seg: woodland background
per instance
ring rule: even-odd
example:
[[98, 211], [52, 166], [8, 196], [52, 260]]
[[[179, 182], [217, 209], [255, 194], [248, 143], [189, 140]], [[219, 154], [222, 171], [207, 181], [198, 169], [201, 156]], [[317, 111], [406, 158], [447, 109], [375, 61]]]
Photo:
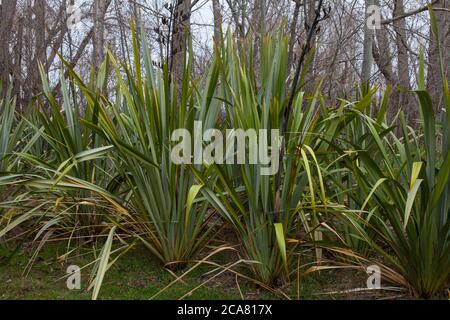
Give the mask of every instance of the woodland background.
[[[210, 63], [213, 52], [212, 36], [220, 46], [221, 34], [229, 28], [235, 38], [254, 38], [254, 53], [258, 64], [260, 45], [259, 38], [268, 32], [281, 27], [283, 33], [289, 36], [289, 65], [293, 65], [306, 39], [308, 27], [314, 18], [317, 0], [257, 0], [178, 0], [174, 1], [148, 0], [98, 0], [94, 1], [46, 0], [4, 0], [1, 5], [0, 34], [0, 78], [5, 89], [14, 75], [13, 93], [17, 98], [17, 109], [23, 110], [32, 97], [39, 92], [40, 80], [37, 61], [42, 61], [45, 71], [54, 81], [53, 85], [57, 91], [58, 75], [61, 65], [58, 52], [82, 75], [88, 76], [91, 65], [97, 71], [107, 48], [116, 56], [132, 62], [130, 28], [132, 19], [143, 26], [154, 56], [154, 64], [159, 65], [168, 60], [174, 75], [181, 72], [183, 55], [185, 50], [185, 29], [193, 44], [195, 72], [202, 75]], [[355, 83], [361, 81], [401, 89], [393, 90], [389, 113], [393, 117], [402, 106], [410, 122], [417, 118], [417, 104], [405, 91], [415, 87], [420, 47], [426, 50], [427, 88], [432, 98], [437, 113], [441, 108], [438, 49], [430, 30], [425, 0], [345, 0], [341, 1], [326, 1], [325, 6], [330, 9], [329, 17], [313, 35], [318, 44], [309, 71], [307, 88], [311, 89], [320, 78], [324, 81], [323, 91], [331, 101], [338, 96], [343, 97], [351, 95]], [[449, 20], [450, 0], [431, 1], [436, 14], [437, 22], [442, 33], [442, 46], [446, 61], [450, 61], [450, 35]], [[373, 4], [381, 6], [381, 29], [373, 31], [365, 27], [365, 9]], [[68, 22], [74, 12], [71, 6], [80, 10], [80, 21], [69, 29]]]

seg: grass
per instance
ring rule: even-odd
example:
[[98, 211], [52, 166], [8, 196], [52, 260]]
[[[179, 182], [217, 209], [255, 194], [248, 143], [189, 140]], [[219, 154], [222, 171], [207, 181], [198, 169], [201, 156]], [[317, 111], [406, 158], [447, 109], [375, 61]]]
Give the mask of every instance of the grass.
[[[68, 290], [66, 286], [66, 279], [59, 279], [65, 275], [66, 269], [71, 264], [82, 266], [93, 260], [92, 252], [62, 262], [55, 259], [66, 251], [65, 245], [47, 245], [41, 253], [37, 261], [28, 276], [24, 276], [22, 272], [29, 260], [29, 255], [25, 252], [18, 253], [7, 265], [0, 266], [0, 299], [91, 299], [91, 293], [86, 290], [90, 271], [85, 269], [81, 270], [82, 280], [82, 290]], [[114, 264], [105, 277], [101, 291], [101, 299], [148, 299], [159, 291], [173, 279], [171, 275], [162, 269], [159, 262], [149, 256], [144, 248], [140, 247], [134, 250], [125, 258]], [[160, 299], [177, 299], [200, 283], [201, 274], [200, 270], [191, 276], [185, 284], [179, 283], [160, 295]], [[205, 288], [194, 293], [190, 298], [199, 299], [211, 298], [216, 299], [235, 299], [239, 297], [237, 292], [227, 292], [221, 289], [213, 288]], [[2, 248], [2, 255], [8, 251]]]
[[[11, 253], [9, 249], [0, 247], [0, 300], [13, 299], [57, 299], [84, 300], [91, 299], [91, 292], [86, 291], [90, 270], [84, 268], [81, 272], [81, 290], [69, 290], [66, 286], [66, 279], [60, 279], [66, 275], [66, 268], [70, 265], [77, 265], [81, 267], [93, 260], [94, 256], [92, 252], [81, 252], [75, 257], [62, 261], [56, 258], [66, 253], [66, 246], [62, 242], [45, 246], [39, 255], [35, 264], [28, 275], [22, 274], [30, 259], [29, 249], [18, 252], [7, 264], [4, 263], [5, 257]], [[139, 246], [123, 258], [118, 260], [106, 274], [99, 297], [103, 299], [149, 299], [173, 280], [172, 276], [162, 268], [160, 262], [150, 256], [144, 247]], [[234, 277], [225, 275], [194, 292], [187, 299], [213, 300], [226, 299], [241, 299]], [[177, 299], [205, 281], [204, 274], [208, 271], [208, 267], [200, 267], [186, 277], [183, 283], [178, 283], [159, 295], [157, 299]], [[249, 283], [240, 283], [240, 287], [245, 297], [251, 299], [275, 299], [275, 295], [263, 291]], [[311, 281], [304, 284], [306, 293], [311, 293], [317, 285], [316, 281]]]
[[[30, 260], [31, 250], [26, 248], [17, 252], [9, 262], [5, 264], [6, 258], [11, 254], [11, 250], [0, 246], [0, 300], [87, 300], [91, 299], [92, 292], [86, 290], [89, 279], [90, 270], [84, 269], [81, 273], [81, 290], [67, 290], [65, 277], [67, 267], [73, 264], [82, 266], [91, 262], [94, 258], [93, 252], [84, 250], [64, 261], [56, 259], [67, 252], [66, 243], [60, 242], [46, 245], [39, 255], [30, 272], [25, 276], [23, 272]], [[149, 299], [172, 281], [174, 277], [162, 268], [160, 263], [156, 258], [149, 256], [145, 247], [138, 246], [116, 262], [106, 274], [100, 293], [99, 298], [105, 300], [145, 300]], [[346, 269], [342, 270], [327, 270], [312, 274], [302, 279], [300, 299], [409, 299], [413, 298], [406, 292], [400, 292], [380, 291], [352, 292], [353, 288], [364, 287], [367, 276], [362, 272], [355, 270]], [[229, 274], [225, 274], [197, 290], [184, 299], [205, 300], [238, 300], [242, 299], [236, 284], [235, 277]], [[186, 277], [183, 283], [177, 283], [159, 295], [157, 299], [174, 300], [178, 299], [206, 280], [205, 272], [209, 271], [209, 267], [200, 267]], [[280, 299], [276, 295], [259, 288], [252, 283], [239, 280], [240, 289], [245, 299], [258, 299], [265, 300]], [[284, 289], [293, 299], [297, 299], [294, 284]], [[434, 299], [446, 299], [445, 291]], [[221, 255], [217, 260], [226, 260], [227, 256]]]

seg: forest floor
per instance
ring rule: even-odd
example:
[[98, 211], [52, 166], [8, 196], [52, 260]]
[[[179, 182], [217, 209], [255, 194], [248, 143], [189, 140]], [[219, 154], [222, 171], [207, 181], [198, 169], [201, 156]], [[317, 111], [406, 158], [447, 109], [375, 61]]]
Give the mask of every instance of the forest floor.
[[[163, 288], [173, 281], [174, 277], [152, 258], [146, 249], [142, 247], [136, 247], [118, 260], [107, 272], [98, 299], [135, 299], [144, 300], [149, 299], [160, 292], [156, 299], [178, 299], [188, 294], [185, 299], [211, 300], [222, 299], [279, 299], [283, 296], [260, 288], [251, 282], [225, 273], [207, 282], [208, 276], [204, 275], [212, 268], [205, 266], [201, 266], [195, 269], [179, 282], [162, 292]], [[63, 259], [59, 258], [67, 252], [66, 245], [62, 243], [46, 245], [36, 258], [31, 270], [27, 274], [23, 274], [32, 256], [32, 251], [22, 249], [16, 252], [11, 258], [6, 258], [12, 254], [10, 250], [0, 246], [0, 300], [11, 299], [67, 299], [74, 300], [91, 298], [92, 291], [88, 289], [89, 279], [91, 275], [92, 265], [81, 270], [81, 290], [68, 290], [66, 283], [66, 270], [69, 265], [77, 265], [81, 267], [93, 261], [94, 254], [92, 250], [81, 252], [71, 258]], [[353, 288], [365, 287], [367, 275], [360, 271], [344, 269], [322, 271], [303, 277], [300, 284], [296, 281], [282, 290], [290, 297], [304, 299], [411, 299], [410, 295], [405, 292], [396, 292], [381, 290], [361, 291], [351, 292]], [[191, 292], [195, 287], [203, 285], [195, 291]]]

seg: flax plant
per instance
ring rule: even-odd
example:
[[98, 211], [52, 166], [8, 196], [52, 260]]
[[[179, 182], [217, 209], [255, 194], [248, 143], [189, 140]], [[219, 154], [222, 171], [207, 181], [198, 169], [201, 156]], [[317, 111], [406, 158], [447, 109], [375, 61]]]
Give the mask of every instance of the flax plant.
[[[356, 183], [344, 191], [355, 199], [359, 197], [365, 199], [358, 210], [350, 210], [341, 214], [347, 224], [347, 236], [358, 241], [346, 241], [347, 245], [357, 254], [384, 267], [384, 275], [387, 280], [409, 287], [417, 297], [430, 298], [439, 293], [448, 282], [450, 274], [450, 151], [450, 98], [448, 82], [445, 76], [443, 63], [440, 68], [443, 82], [443, 110], [441, 120], [437, 117], [429, 95], [425, 90], [424, 61], [422, 52], [418, 78], [418, 88], [415, 92], [420, 110], [420, 129], [415, 130], [407, 125], [403, 111], [399, 116], [400, 126], [402, 133], [400, 138], [384, 123], [371, 118], [367, 114], [357, 111], [355, 120], [365, 128], [366, 134], [365, 144], [358, 142], [349, 149], [340, 149], [343, 161], [339, 166], [348, 170], [349, 176]], [[430, 10], [433, 32], [438, 37], [438, 31], [433, 14]], [[436, 136], [442, 137], [442, 143], [438, 145]], [[364, 250], [354, 243], [364, 243]]]
[[[269, 154], [284, 146], [284, 156], [279, 167], [282, 179], [281, 192], [278, 198], [276, 190], [276, 171], [268, 175], [262, 174], [263, 164], [249, 164], [248, 157], [245, 164], [223, 165], [211, 164], [206, 175], [197, 172], [197, 179], [206, 186], [202, 189], [203, 194], [235, 229], [241, 242], [243, 258], [252, 262], [248, 265], [254, 278], [267, 285], [279, 285], [289, 280], [293, 260], [300, 242], [299, 233], [305, 231], [309, 240], [321, 240], [320, 217], [326, 210], [325, 188], [315, 150], [327, 148], [318, 139], [326, 127], [318, 112], [321, 101], [317, 88], [309, 98], [304, 92], [296, 92], [293, 111], [289, 119], [285, 145], [275, 139], [267, 142]], [[221, 98], [227, 111], [227, 120], [225, 127], [237, 130], [265, 130], [269, 132], [280, 129], [287, 102], [287, 41], [284, 37], [276, 35], [264, 38], [261, 54], [261, 77], [258, 85], [251, 46], [242, 45], [240, 53], [229, 36], [221, 54], [220, 64], [221, 80]], [[226, 158], [237, 156], [236, 151], [227, 147]], [[247, 157], [255, 146], [250, 141], [246, 151]], [[275, 212], [277, 201], [280, 209]], [[257, 143], [267, 143], [261, 140]], [[334, 135], [331, 129], [329, 134]]]
[[[171, 140], [173, 131], [184, 128], [194, 135], [194, 121], [202, 121], [205, 130], [215, 126], [221, 103], [214, 96], [218, 75], [218, 64], [213, 61], [207, 78], [197, 81], [191, 78], [192, 70], [192, 52], [185, 54], [186, 63], [181, 88], [177, 88], [166, 65], [161, 69], [156, 69], [153, 65], [150, 51], [143, 35], [142, 58], [136, 43], [135, 35], [133, 35], [134, 55], [134, 70], [125, 64], [120, 65], [110, 52], [108, 58], [115, 72], [117, 84], [116, 99], [100, 105], [98, 112], [98, 124], [84, 121], [113, 146], [118, 156], [116, 165], [131, 193], [127, 205], [132, 215], [137, 217], [131, 225], [121, 226], [128, 232], [139, 238], [152, 253], [169, 269], [176, 270], [182, 268], [195, 257], [209, 239], [214, 228], [207, 202], [197, 199], [201, 186], [196, 184], [192, 173], [186, 166], [176, 164], [171, 157], [171, 151], [174, 144]], [[198, 85], [203, 87], [202, 95], [198, 91]], [[202, 170], [201, 164], [197, 169]]]

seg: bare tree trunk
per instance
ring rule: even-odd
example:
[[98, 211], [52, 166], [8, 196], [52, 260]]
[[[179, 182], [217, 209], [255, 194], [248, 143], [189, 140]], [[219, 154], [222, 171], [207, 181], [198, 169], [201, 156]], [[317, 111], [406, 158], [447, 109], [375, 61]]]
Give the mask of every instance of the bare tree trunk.
[[105, 16], [111, 0], [97, 0], [94, 2], [93, 19], [93, 34], [92, 39], [93, 43], [92, 62], [95, 73], [99, 68], [104, 58], [104, 43], [105, 21]]
[[291, 71], [293, 63], [293, 58], [295, 43], [298, 39], [297, 30], [298, 19], [300, 10], [301, 3], [300, 0], [294, 0], [295, 4], [295, 6], [291, 23], [289, 32], [290, 32], [289, 44], [288, 59], [288, 68], [289, 72]]
[[[363, 84], [367, 86], [370, 85], [371, 72], [372, 68], [373, 61], [373, 57], [372, 53], [373, 49], [373, 28], [370, 28], [367, 24], [367, 20], [365, 20], [364, 25], [364, 34], [363, 53], [363, 57], [361, 73], [361, 80]], [[365, 5], [366, 11], [371, 5], [375, 5], [373, 0], [365, 0]], [[366, 12], [366, 19], [368, 16]]]
[[183, 76], [185, 64], [185, 53], [187, 49], [187, 43], [190, 36], [190, 26], [191, 4], [191, 0], [177, 0], [174, 10], [172, 29], [172, 37], [171, 54], [170, 67], [172, 79], [178, 84], [178, 90], [181, 90], [181, 83]]
[[[411, 85], [409, 71], [410, 71], [409, 67], [408, 47], [406, 31], [406, 24], [405, 19], [398, 19], [393, 22], [397, 52], [397, 72], [398, 84], [401, 88], [399, 89], [410, 89]], [[408, 92], [402, 92], [405, 90], [396, 90], [395, 94], [396, 96], [395, 100], [398, 108], [402, 108], [404, 111], [409, 123], [412, 125], [417, 119], [418, 114], [415, 106], [411, 102]], [[394, 10], [393, 15], [394, 19], [405, 14], [404, 5], [403, 0], [395, 0], [394, 5]]]
[[214, 39], [218, 47], [222, 46], [221, 45], [222, 37], [222, 15], [221, 11], [220, 0], [212, 0], [213, 7], [214, 25]]
[[[398, 19], [393, 22], [394, 29], [396, 42], [397, 54], [398, 76], [399, 84], [405, 88], [410, 89], [410, 83], [408, 53], [408, 48], [406, 30], [406, 24], [405, 19]], [[395, 0], [394, 5], [394, 18], [400, 16], [404, 14], [404, 7], [403, 0]]]
[[[235, 33], [238, 38], [243, 39], [245, 36], [244, 23], [243, 19], [241, 22], [241, 11], [243, 11], [243, 6], [239, 2], [239, 0], [226, 0], [227, 3], [230, 9], [234, 24], [235, 24]], [[239, 46], [239, 41], [238, 44]]]
[[14, 81], [13, 93], [17, 100], [17, 107], [19, 111], [23, 111], [23, 104], [21, 92], [21, 87], [23, 83], [23, 79], [19, 76], [21, 72], [22, 64], [23, 37], [24, 27], [24, 19], [21, 14], [18, 19], [17, 38], [13, 51], [14, 55], [14, 64], [13, 75], [17, 75]]
[[[305, 26], [306, 30], [308, 35], [309, 30], [312, 26], [313, 23], [316, 16], [316, 0], [305, 0], [304, 3]], [[310, 61], [309, 68], [307, 74], [307, 80], [305, 86], [305, 91], [310, 93], [314, 90], [315, 66], [315, 55], [314, 53]], [[314, 31], [312, 36], [311, 43], [314, 44], [316, 39], [316, 32]]]
[[398, 101], [399, 99], [398, 92], [395, 88], [398, 82], [398, 77], [396, 73], [394, 73], [392, 63], [392, 55], [390, 47], [388, 32], [385, 26], [382, 26], [382, 28], [376, 32], [376, 40], [373, 46], [373, 57], [380, 71], [383, 75], [387, 84], [392, 88], [395, 89], [391, 91], [390, 98], [390, 102], [389, 107], [387, 111], [388, 116], [386, 117], [390, 120], [394, 118], [397, 112]]
[[131, 1], [133, 2], [130, 2], [130, 10], [132, 11], [132, 15], [136, 25], [136, 31], [137, 29], [136, 36], [136, 40], [138, 48], [140, 48], [141, 44], [141, 37], [140, 28], [142, 24], [142, 20], [141, 11], [136, 2], [135, 1]]
[[253, 61], [256, 79], [259, 81], [261, 65], [261, 42], [265, 34], [265, 25], [264, 21], [265, 17], [265, 12], [266, 0], [255, 0], [253, 6], [251, 16], [251, 23], [250, 27], [253, 32], [253, 39], [252, 37], [253, 45]]
[[40, 75], [38, 67], [38, 63], [46, 64], [46, 24], [45, 9], [46, 5], [45, 0], [35, 0], [34, 10], [35, 16], [34, 26], [35, 42], [35, 53], [32, 68], [28, 70], [30, 82], [32, 85], [32, 93], [37, 94], [40, 90], [40, 83], [41, 85]]
[[[430, 28], [430, 44], [428, 50], [428, 61], [427, 84], [427, 89], [431, 96], [435, 112], [439, 114], [442, 107], [442, 81], [441, 77], [439, 53], [437, 42]], [[450, 75], [450, 22], [449, 13], [445, 11], [435, 11], [436, 18], [439, 29], [439, 33], [443, 57], [444, 70], [448, 79]], [[450, 9], [450, 2], [447, 0], [441, 0], [433, 7]]]
[[9, 51], [10, 43], [12, 37], [12, 33], [13, 21], [15, 15], [17, 2], [16, 0], [3, 0], [0, 7], [0, 40], [1, 44], [0, 49], [0, 80], [2, 84], [1, 88], [4, 90], [8, 87], [9, 83], [9, 76], [11, 72], [11, 56]]
[[[373, 46], [373, 56], [376, 63], [380, 71], [385, 78], [387, 83], [391, 85], [395, 85], [398, 81], [397, 76], [393, 71], [392, 60], [392, 55], [389, 43], [389, 37], [388, 32], [385, 26], [382, 26], [382, 28], [376, 32], [375, 42]], [[376, 0], [375, 4], [378, 4], [380, 1]]]

